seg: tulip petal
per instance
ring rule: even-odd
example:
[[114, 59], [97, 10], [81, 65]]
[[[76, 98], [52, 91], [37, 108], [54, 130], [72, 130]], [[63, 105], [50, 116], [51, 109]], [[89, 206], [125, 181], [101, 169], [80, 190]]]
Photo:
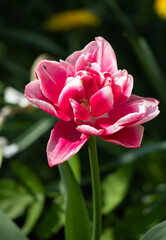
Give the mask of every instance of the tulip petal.
[[145, 113], [141, 119], [134, 124], [131, 125], [134, 126], [142, 124], [147, 122], [151, 120], [157, 116], [160, 112], [158, 108], [159, 101], [155, 99], [151, 98], [145, 98], [139, 97], [134, 95], [133, 97], [132, 95], [133, 103], [133, 104], [138, 105], [141, 101], [143, 105], [144, 103]]
[[50, 100], [45, 97], [42, 92], [40, 86], [40, 82], [37, 80], [35, 80], [26, 85], [25, 90], [25, 96], [29, 101], [30, 102], [38, 107], [44, 111], [50, 114], [63, 120], [67, 121], [69, 120], [68, 116], [67, 116], [61, 112], [59, 108], [53, 104]]
[[66, 62], [70, 63], [71, 65], [75, 66], [76, 63], [78, 59], [82, 53], [82, 51], [75, 51], [75, 52], [71, 54], [71, 55], [66, 58]]
[[69, 81], [65, 86], [61, 92], [58, 100], [58, 104], [59, 106], [62, 110], [67, 116], [73, 117], [73, 113], [72, 108], [70, 103], [70, 99], [75, 99], [73, 100], [79, 101], [83, 100], [85, 96], [85, 92], [84, 89], [83, 84], [79, 76], [75, 77], [77, 78], [70, 78], [73, 79]]
[[78, 131], [86, 135], [93, 136], [99, 136], [102, 132], [102, 130], [99, 130], [94, 127], [89, 125], [84, 124], [82, 125], [78, 125], [77, 128]]
[[55, 165], [59, 164], [67, 160], [75, 154], [76, 154], [89, 138], [90, 137], [83, 134], [76, 130], [76, 126], [78, 126], [72, 121], [68, 122], [62, 121], [60, 120], [55, 126], [51, 133], [51, 135], [47, 146], [47, 150], [48, 162], [51, 168]]
[[101, 71], [104, 72], [110, 72], [108, 73], [112, 74], [118, 71], [117, 65], [117, 62], [115, 54], [113, 49], [109, 43], [103, 38], [102, 37], [98, 37], [95, 39], [99, 47], [98, 53], [97, 56], [97, 62], [101, 67]]
[[74, 99], [70, 99], [70, 102], [73, 109], [74, 116], [76, 119], [83, 120], [87, 120], [90, 115], [90, 112], [84, 107], [76, 101]]
[[105, 86], [107, 87], [104, 87], [98, 91], [91, 97], [90, 102], [92, 115], [95, 117], [102, 115], [110, 110], [113, 104], [113, 97], [111, 89], [109, 86]]
[[111, 143], [123, 146], [127, 148], [136, 148], [140, 147], [140, 146], [142, 139], [143, 135], [144, 127], [140, 125], [133, 127], [127, 127], [122, 129], [115, 133], [111, 135], [104, 136], [100, 136], [103, 140]]
[[133, 87], [133, 78], [132, 76], [128, 74], [126, 70], [119, 70], [117, 73], [113, 74], [112, 79], [112, 85], [111, 83], [112, 90], [114, 97], [114, 106], [121, 105], [125, 103], [129, 98], [131, 94]]
[[69, 63], [62, 61], [58, 62], [54, 61], [42, 61], [38, 66], [36, 71], [37, 77], [41, 82], [41, 88], [44, 95], [46, 97], [55, 103], [57, 103], [59, 95], [63, 88], [65, 84], [67, 77], [69, 77], [73, 75], [73, 71], [72, 67]]

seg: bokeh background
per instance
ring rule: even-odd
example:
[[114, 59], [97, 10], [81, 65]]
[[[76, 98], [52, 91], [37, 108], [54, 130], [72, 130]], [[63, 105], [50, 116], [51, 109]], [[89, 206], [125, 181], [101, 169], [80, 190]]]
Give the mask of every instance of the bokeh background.
[[[64, 191], [57, 167], [49, 168], [45, 151], [50, 132], [57, 120], [26, 102], [23, 96], [25, 85], [35, 77], [35, 66], [41, 59], [50, 59], [55, 60], [64, 59], [75, 50], [80, 50], [97, 36], [102, 36], [111, 44], [116, 53], [119, 69], [127, 69], [134, 78], [134, 86], [133, 93], [145, 97], [154, 97], [160, 101], [160, 115], [151, 122], [144, 124], [145, 128], [144, 138], [140, 149], [132, 150], [97, 140], [102, 185], [103, 213], [103, 221], [102, 240], [137, 240], [148, 229], [166, 218], [166, 143], [165, 139], [166, 127], [165, 121], [166, 111], [166, 0], [140, 0], [136, 1], [122, 0], [64, 0], [60, 1], [28, 0], [1, 1], [0, 15], [0, 147], [3, 157], [0, 173], [0, 209], [6, 216], [17, 224], [30, 239], [64, 239]], [[90, 174], [87, 146], [86, 144], [76, 156], [71, 159], [70, 163], [83, 192], [91, 220], [92, 214]]]

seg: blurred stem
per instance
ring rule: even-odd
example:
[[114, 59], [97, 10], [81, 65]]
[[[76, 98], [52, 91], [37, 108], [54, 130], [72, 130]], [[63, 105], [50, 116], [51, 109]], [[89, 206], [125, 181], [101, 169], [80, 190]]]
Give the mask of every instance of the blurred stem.
[[98, 240], [100, 239], [101, 231], [101, 195], [100, 178], [99, 169], [97, 151], [95, 137], [93, 136], [89, 139], [88, 144], [89, 156], [90, 160], [91, 174], [92, 183], [93, 199], [93, 221], [92, 236], [92, 240]]

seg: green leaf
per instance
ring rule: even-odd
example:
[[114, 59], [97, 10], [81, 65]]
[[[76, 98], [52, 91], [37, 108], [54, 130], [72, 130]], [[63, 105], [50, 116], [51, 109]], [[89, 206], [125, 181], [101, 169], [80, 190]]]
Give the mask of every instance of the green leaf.
[[66, 240], [90, 240], [90, 227], [89, 220], [86, 207], [85, 204], [80, 188], [68, 163], [69, 162], [65, 162], [59, 165], [59, 167], [60, 173], [63, 180], [64, 185], [65, 189], [65, 195], [66, 213], [65, 228], [65, 232]]
[[81, 180], [81, 167], [80, 160], [78, 154], [76, 154], [68, 160], [69, 163], [75, 177], [78, 182], [82, 181]]
[[146, 233], [143, 236], [140, 240], [165, 240], [166, 238], [166, 221], [164, 221], [160, 223], [155, 226]]
[[34, 197], [34, 200], [30, 207], [29, 207], [25, 223], [24, 222], [23, 229], [24, 233], [28, 234], [33, 228], [41, 215], [43, 210], [45, 199], [45, 193], [44, 188], [42, 184], [36, 175], [25, 165], [19, 162], [12, 162], [11, 166], [12, 166], [13, 171], [19, 180], [30, 190]]
[[37, 228], [37, 232], [36, 233], [38, 238], [45, 239], [49, 239], [52, 235], [56, 233], [63, 227], [65, 222], [65, 218], [64, 205], [62, 197], [60, 196], [55, 199], [50, 206], [43, 215], [43, 217], [39, 223]]
[[126, 166], [126, 167], [121, 168], [114, 172], [106, 176], [102, 182], [101, 186], [102, 192], [102, 197], [103, 203], [102, 210], [103, 214], [107, 214], [116, 208], [123, 200], [127, 192], [130, 183], [132, 170], [130, 166]]
[[135, 39], [135, 38], [128, 37], [129, 40], [145, 72], [149, 78], [153, 87], [158, 93], [158, 94], [163, 100], [166, 104], [166, 100], [165, 93], [166, 89], [165, 78], [153, 54], [153, 53], [145, 39], [141, 37]]
[[0, 238], [3, 240], [28, 240], [28, 239], [17, 226], [14, 222], [12, 222], [1, 210], [0, 213]]
[[41, 194], [37, 194], [35, 200], [33, 204], [32, 203], [28, 210], [27, 217], [26, 215], [26, 220], [22, 228], [22, 229], [25, 234], [29, 234], [36, 224], [38, 220], [41, 215], [43, 210], [45, 197]]
[[18, 217], [26, 210], [27, 206], [31, 204], [33, 200], [33, 197], [27, 189], [22, 185], [10, 179], [4, 179], [0, 181], [0, 208], [8, 217], [12, 218], [16, 218]]
[[[127, 208], [125, 209], [124, 222], [127, 228], [126, 231], [128, 232], [128, 236], [131, 238], [139, 237], [141, 232], [142, 233], [146, 231], [152, 226], [153, 226], [162, 220], [165, 216], [166, 209], [165, 202], [165, 196], [162, 197], [162, 196], [154, 194], [152, 195], [148, 195], [143, 198], [141, 203], [138, 204]], [[132, 228], [130, 227], [132, 224]]]
[[114, 240], [114, 236], [113, 231], [114, 233], [113, 228], [106, 228], [103, 232], [101, 238], [101, 240]]

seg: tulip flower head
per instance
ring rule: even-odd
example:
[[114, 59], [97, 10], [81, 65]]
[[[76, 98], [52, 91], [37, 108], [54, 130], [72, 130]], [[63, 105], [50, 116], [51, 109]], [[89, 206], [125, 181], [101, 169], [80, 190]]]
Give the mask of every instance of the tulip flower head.
[[118, 70], [116, 57], [113, 49], [109, 43], [102, 37], [97, 37], [94, 41], [90, 42], [83, 50], [74, 52], [64, 61], [41, 61], [36, 70], [36, 79], [28, 84], [25, 89], [25, 95], [28, 100], [44, 111], [60, 119], [56, 124], [51, 134], [47, 147], [48, 162], [51, 167], [67, 160], [79, 151], [79, 150], [91, 136], [97, 136], [105, 141], [123, 146], [129, 148], [136, 148], [140, 146], [142, 140], [144, 128], [142, 124], [156, 117], [159, 113], [158, 105], [159, 103], [157, 99], [140, 97], [132, 94], [133, 84], [133, 77], [125, 70]]

